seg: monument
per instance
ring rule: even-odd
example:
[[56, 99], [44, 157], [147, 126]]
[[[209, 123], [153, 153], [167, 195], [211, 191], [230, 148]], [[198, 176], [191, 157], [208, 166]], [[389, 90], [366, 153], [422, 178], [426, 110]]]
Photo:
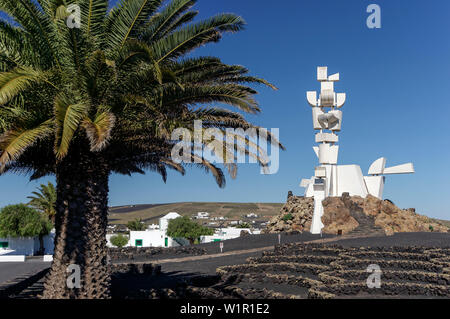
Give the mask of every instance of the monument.
[[317, 79], [321, 85], [321, 90], [318, 98], [316, 91], [308, 91], [306, 95], [308, 102], [312, 108], [313, 129], [318, 131], [315, 135], [315, 141], [318, 145], [312, 147], [319, 160], [319, 166], [315, 167], [314, 175], [309, 179], [302, 179], [300, 186], [305, 188], [305, 197], [314, 197], [314, 212], [310, 231], [314, 234], [320, 233], [323, 226], [321, 219], [323, 212], [322, 201], [327, 197], [340, 196], [347, 191], [351, 196], [360, 196], [364, 198], [369, 194], [382, 199], [385, 175], [394, 174], [414, 173], [413, 163], [408, 163], [391, 167], [385, 167], [386, 160], [383, 156], [372, 163], [368, 171], [368, 176], [363, 176], [360, 165], [337, 165], [339, 148], [337, 144], [339, 140], [338, 133], [341, 129], [343, 116], [342, 108], [346, 100], [346, 93], [334, 93], [334, 83], [339, 81], [339, 73], [328, 75], [327, 67], [317, 67]]

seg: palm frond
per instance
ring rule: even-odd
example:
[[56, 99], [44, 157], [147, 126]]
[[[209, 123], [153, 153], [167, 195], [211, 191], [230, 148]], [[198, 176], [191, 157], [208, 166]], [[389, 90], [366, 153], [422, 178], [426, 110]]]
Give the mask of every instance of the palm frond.
[[51, 134], [52, 130], [53, 121], [48, 120], [43, 123], [35, 127], [31, 128], [19, 128], [11, 130], [6, 132], [0, 136], [0, 173], [4, 170], [6, 165], [10, 162], [15, 160], [29, 147], [34, 144], [37, 140], [45, 137], [50, 134]]
[[115, 120], [115, 115], [107, 111], [105, 111], [96, 115], [95, 119], [93, 121], [89, 118], [85, 118], [82, 123], [82, 125], [86, 132], [88, 138], [90, 142], [91, 151], [98, 151], [104, 148], [111, 136], [111, 132], [114, 126]]
[[4, 72], [0, 73], [0, 105], [5, 104], [18, 94], [24, 90], [28, 88], [34, 83], [39, 82], [44, 79], [44, 73], [33, 69], [28, 67], [19, 67], [9, 72]]
[[206, 20], [196, 23], [180, 29], [161, 39], [151, 44], [155, 53], [156, 61], [159, 63], [169, 58], [174, 59], [210, 42], [216, 42], [220, 40], [222, 33], [227, 32], [236, 32], [242, 30], [245, 23], [241, 17], [231, 14], [222, 14]]
[[57, 159], [62, 159], [67, 153], [72, 139], [82, 120], [88, 112], [89, 104], [83, 102], [73, 103], [65, 96], [61, 95], [55, 99], [54, 107], [56, 126], [56, 132], [55, 151]]
[[133, 32], [137, 30], [146, 22], [149, 17], [160, 5], [163, 0], [121, 0], [116, 7], [111, 10], [106, 20], [107, 27], [105, 44], [111, 49], [117, 50], [122, 48], [128, 39], [134, 35]]

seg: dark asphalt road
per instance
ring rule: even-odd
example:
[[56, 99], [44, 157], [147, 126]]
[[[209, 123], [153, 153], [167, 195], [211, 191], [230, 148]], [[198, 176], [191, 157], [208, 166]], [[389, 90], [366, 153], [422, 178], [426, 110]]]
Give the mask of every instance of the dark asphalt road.
[[395, 246], [399, 247], [410, 246], [439, 247], [450, 247], [450, 233], [415, 232], [417, 233], [397, 233], [392, 236], [372, 237], [349, 239], [345, 239], [332, 242], [331, 244], [341, 245], [345, 247], [391, 247]]
[[29, 274], [34, 274], [46, 268], [50, 267], [50, 262], [32, 261], [25, 262], [4, 262], [0, 263], [0, 285], [8, 281], [16, 279], [20, 277], [26, 278]]

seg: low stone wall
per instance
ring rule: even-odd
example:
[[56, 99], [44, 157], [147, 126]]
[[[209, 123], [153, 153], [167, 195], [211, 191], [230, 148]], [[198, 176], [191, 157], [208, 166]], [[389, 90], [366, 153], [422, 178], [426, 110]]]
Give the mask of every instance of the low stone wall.
[[156, 257], [160, 257], [178, 255], [188, 255], [192, 256], [203, 255], [207, 253], [205, 249], [196, 247], [173, 247], [169, 248], [155, 247], [125, 247], [123, 248], [109, 248], [108, 254], [112, 262], [123, 261], [130, 261], [152, 259]]
[[135, 264], [130, 263], [126, 264], [112, 264], [111, 267], [111, 271], [112, 275], [122, 274], [145, 275], [159, 275], [161, 272], [161, 265], [145, 264]]

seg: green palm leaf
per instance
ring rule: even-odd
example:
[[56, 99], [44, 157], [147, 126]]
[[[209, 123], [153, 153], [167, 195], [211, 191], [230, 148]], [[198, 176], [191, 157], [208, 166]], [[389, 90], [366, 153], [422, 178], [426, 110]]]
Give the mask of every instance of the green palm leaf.
[[30, 147], [39, 139], [41, 139], [51, 134], [53, 122], [49, 120], [35, 127], [31, 128], [19, 128], [11, 130], [6, 132], [0, 136], [0, 172], [4, 170], [6, 165], [10, 162], [16, 160], [26, 149]]
[[54, 106], [55, 117], [57, 129], [56, 134], [55, 154], [58, 159], [62, 159], [67, 153], [72, 139], [82, 120], [87, 115], [89, 104], [85, 102], [71, 103], [67, 97], [63, 96], [58, 96], [55, 101]]

